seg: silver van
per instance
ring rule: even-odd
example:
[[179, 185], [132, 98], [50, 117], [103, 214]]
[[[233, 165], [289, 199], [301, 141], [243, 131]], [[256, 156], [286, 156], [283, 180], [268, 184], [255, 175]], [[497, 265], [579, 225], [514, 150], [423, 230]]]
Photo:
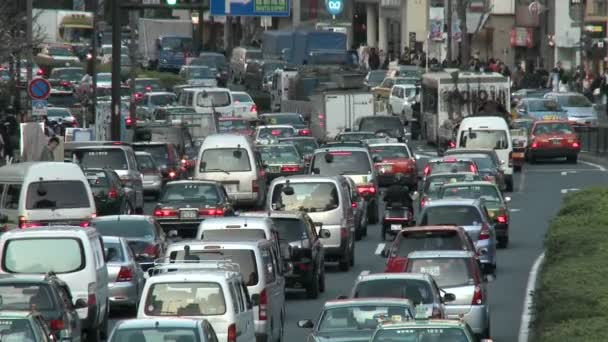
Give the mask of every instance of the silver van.
[[344, 176], [321, 176], [299, 175], [301, 176], [281, 177], [273, 180], [269, 188], [266, 210], [274, 211], [305, 211], [316, 224], [319, 232], [322, 227], [330, 232], [330, 237], [322, 239], [325, 250], [325, 261], [338, 261], [341, 270], [348, 271], [350, 267], [354, 266], [355, 228], [354, 210], [351, 203], [349, 185]]
[[266, 177], [259, 154], [255, 150], [251, 139], [242, 135], [230, 134], [214, 134], [206, 138], [200, 148], [198, 159], [198, 164], [195, 169], [194, 179], [213, 180], [222, 183], [229, 196], [233, 198], [238, 205], [263, 206], [266, 189]]
[[254, 313], [256, 341], [262, 342], [282, 340], [285, 320], [285, 279], [280, 266], [281, 261], [274, 249], [272, 241], [252, 239], [248, 240], [238, 241], [205, 240], [201, 241], [185, 241], [173, 244], [166, 250], [165, 259], [183, 259], [196, 263], [204, 260], [225, 259], [237, 264], [248, 288], [254, 307]]
[[45, 274], [53, 272], [68, 285], [73, 296], [75, 306], [82, 324], [83, 334], [88, 336], [87, 341], [99, 341], [99, 337], [106, 338], [109, 318], [108, 274], [101, 235], [95, 229], [86, 227], [57, 226], [31, 229], [9, 231], [0, 236], [0, 254], [2, 259], [0, 263], [0, 274], [11, 274], [15, 275], [24, 274]]
[[144, 203], [143, 176], [138, 165], [133, 148], [128, 144], [120, 142], [112, 142], [111, 145], [104, 145], [80, 147], [75, 148], [72, 153], [73, 160], [84, 168], [111, 168], [118, 174], [125, 187], [132, 188], [135, 192], [135, 212], [143, 215]]

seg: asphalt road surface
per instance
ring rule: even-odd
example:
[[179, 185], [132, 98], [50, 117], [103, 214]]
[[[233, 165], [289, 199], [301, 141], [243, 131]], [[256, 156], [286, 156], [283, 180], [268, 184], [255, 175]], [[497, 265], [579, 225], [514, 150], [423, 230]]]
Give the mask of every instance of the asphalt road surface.
[[[515, 176], [515, 192], [506, 195], [512, 197], [511, 207], [510, 244], [508, 249], [498, 251], [498, 264], [496, 278], [489, 286], [489, 300], [491, 307], [491, 331], [493, 340], [499, 342], [512, 342], [517, 340], [521, 320], [526, 286], [530, 270], [536, 258], [542, 253], [544, 239], [549, 222], [559, 209], [563, 193], [590, 186], [608, 183], [608, 175], [603, 167], [580, 162], [575, 165], [558, 161], [525, 166], [523, 172]], [[334, 299], [340, 295], [348, 294], [355, 279], [362, 271], [382, 272], [386, 260], [374, 254], [380, 242], [380, 227], [375, 225], [368, 228], [368, 236], [356, 244], [355, 267], [349, 272], [340, 272], [332, 263], [327, 266], [326, 291], [316, 300], [306, 300], [303, 293], [287, 292], [287, 319], [285, 329], [285, 341], [304, 341], [308, 330], [298, 328], [296, 324], [299, 319], [316, 319], [325, 301]], [[413, 143], [418, 158], [418, 168], [422, 169], [427, 159], [436, 155], [432, 148]], [[118, 319], [127, 319], [124, 315], [113, 314], [110, 329]], [[153, 204], [149, 202], [146, 206], [146, 213], [151, 213]]]

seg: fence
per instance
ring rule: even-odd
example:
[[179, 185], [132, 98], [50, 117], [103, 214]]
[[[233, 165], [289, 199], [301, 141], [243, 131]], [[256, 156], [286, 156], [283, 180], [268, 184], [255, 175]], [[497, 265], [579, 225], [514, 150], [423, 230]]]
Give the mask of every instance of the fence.
[[590, 153], [599, 154], [605, 154], [608, 158], [608, 127], [599, 127], [595, 129], [583, 129], [577, 132], [581, 140], [582, 150]]

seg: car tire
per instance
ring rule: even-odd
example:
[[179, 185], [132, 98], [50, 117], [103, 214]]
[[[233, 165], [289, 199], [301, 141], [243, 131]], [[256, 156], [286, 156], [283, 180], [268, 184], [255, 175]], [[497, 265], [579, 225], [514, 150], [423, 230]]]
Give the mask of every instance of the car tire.
[[371, 212], [372, 213], [368, 212], [368, 222], [372, 224], [377, 224], [378, 222], [378, 204], [376, 200], [374, 200], [373, 203], [374, 204], [370, 206], [371, 208]]
[[340, 259], [339, 264], [339, 270], [344, 272], [348, 272], [350, 267], [350, 253], [351, 252], [347, 251], [344, 256]]
[[363, 236], [366, 237], [368, 232], [368, 221], [367, 214], [363, 219]]
[[362, 229], [360, 226], [357, 230], [356, 228], [355, 237], [356, 242], [361, 240], [363, 236]]
[[[109, 312], [106, 312], [105, 317], [100, 326], [99, 327], [99, 334], [100, 339], [105, 340], [107, 340], [109, 334], [108, 333], [108, 326]], [[109, 307], [109, 302], [107, 305], [108, 309]]]
[[319, 281], [320, 277], [318, 272], [317, 271], [311, 280], [309, 285], [306, 289], [306, 295], [308, 299], [317, 299], [319, 296], [320, 290], [319, 285]]
[[522, 168], [522, 166], [514, 166], [514, 172], [521, 172]]
[[509, 192], [513, 192], [514, 186], [513, 181], [513, 177], [511, 176], [506, 178], [506, 191]]
[[578, 155], [575, 155], [571, 156], [567, 156], [567, 162], [573, 164], [577, 164]]
[[505, 237], [496, 239], [498, 244], [497, 243], [498, 248], [504, 249], [508, 247], [509, 241], [509, 237], [507, 236]]

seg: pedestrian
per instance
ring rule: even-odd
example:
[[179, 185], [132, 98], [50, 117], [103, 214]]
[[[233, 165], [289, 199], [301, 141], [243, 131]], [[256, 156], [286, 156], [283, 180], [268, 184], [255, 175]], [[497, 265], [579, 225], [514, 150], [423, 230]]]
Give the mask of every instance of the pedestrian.
[[54, 152], [55, 150], [58, 146], [60, 142], [58, 138], [54, 136], [49, 139], [49, 140], [46, 146], [44, 146], [40, 156], [39, 161], [55, 161]]
[[378, 54], [375, 48], [371, 48], [369, 56], [369, 62], [368, 60], [370, 70], [377, 70], [380, 66], [380, 59]]

